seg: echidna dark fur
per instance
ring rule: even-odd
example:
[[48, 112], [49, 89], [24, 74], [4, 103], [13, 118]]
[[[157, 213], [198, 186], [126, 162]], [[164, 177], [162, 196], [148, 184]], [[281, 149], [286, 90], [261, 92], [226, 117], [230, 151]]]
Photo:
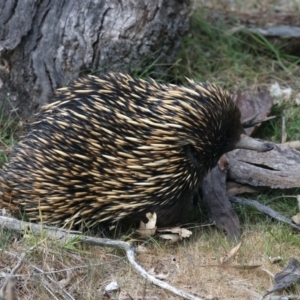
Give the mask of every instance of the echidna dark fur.
[[7, 207], [14, 211], [21, 209], [33, 221], [59, 225], [84, 223], [87, 227], [102, 222], [113, 223], [126, 217], [136, 220], [144, 218], [147, 212], [157, 212], [158, 225], [171, 225], [183, 220], [194, 192], [199, 186], [203, 178], [216, 163], [222, 154], [235, 148], [240, 141], [243, 130], [240, 120], [240, 113], [228, 94], [215, 85], [199, 84], [189, 81], [188, 86], [166, 85], [149, 80], [134, 79], [127, 75], [111, 73], [100, 77], [89, 76], [75, 80], [69, 87], [59, 89], [54, 96], [54, 102], [43, 107], [32, 122], [30, 131], [19, 144], [0, 176], [0, 207]]

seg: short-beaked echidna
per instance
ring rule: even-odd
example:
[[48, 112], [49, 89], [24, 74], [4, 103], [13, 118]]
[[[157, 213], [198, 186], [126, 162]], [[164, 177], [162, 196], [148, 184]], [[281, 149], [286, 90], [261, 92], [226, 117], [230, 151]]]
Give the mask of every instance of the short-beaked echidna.
[[189, 81], [188, 86], [167, 85], [158, 83], [153, 80], [146, 81], [132, 78], [127, 75], [111, 73], [100, 77], [89, 76], [75, 80], [69, 87], [59, 89], [55, 95], [55, 102], [45, 106], [36, 115], [29, 132], [19, 144], [0, 176], [0, 207], [8, 207], [11, 211], [22, 210], [31, 220], [58, 225], [83, 223], [88, 226], [103, 222], [115, 222], [126, 217], [136, 220], [145, 218], [147, 212], [157, 212], [158, 225], [170, 225], [181, 221], [189, 207], [193, 194], [199, 186], [203, 178], [216, 164], [221, 155], [235, 148], [243, 148], [266, 152], [272, 148], [269, 144], [257, 141], [246, 136], [240, 121], [240, 113], [228, 94], [216, 86], [207, 83], [199, 84]]

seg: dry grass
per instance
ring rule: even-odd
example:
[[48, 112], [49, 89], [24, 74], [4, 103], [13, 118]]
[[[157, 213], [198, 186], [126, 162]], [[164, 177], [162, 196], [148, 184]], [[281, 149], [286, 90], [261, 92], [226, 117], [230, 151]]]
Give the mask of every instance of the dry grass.
[[[221, 265], [220, 260], [234, 245], [228, 242], [225, 235], [214, 227], [204, 227], [193, 230], [193, 234], [189, 239], [177, 244], [170, 244], [158, 239], [151, 239], [144, 242], [147, 252], [137, 254], [137, 259], [145, 269], [165, 277], [165, 281], [188, 292], [204, 298], [211, 294], [211, 299], [258, 299], [273, 286], [274, 281], [271, 275], [281, 271], [292, 257], [300, 259], [300, 235], [284, 225], [269, 221], [264, 217], [248, 209], [238, 209], [243, 226], [242, 246], [235, 257]], [[113, 281], [117, 282], [121, 288], [120, 299], [179, 299], [162, 290], [152, 286], [134, 272], [128, 263], [122, 251], [90, 246], [84, 246], [76, 242], [62, 245], [58, 242], [33, 237], [30, 233], [24, 236], [6, 230], [0, 229], [0, 274], [0, 289], [5, 280], [5, 274], [9, 274], [18, 263], [19, 259], [30, 247], [37, 245], [31, 252], [27, 253], [21, 267], [15, 274], [15, 290], [19, 299], [72, 299], [68, 294], [75, 299], [102, 299], [103, 291], [106, 285]], [[172, 74], [176, 80], [184, 81], [184, 75], [199, 80], [207, 80], [218, 83], [232, 90], [248, 87], [267, 86], [276, 81], [283, 85], [291, 85], [296, 93], [300, 91], [300, 72], [299, 63], [294, 64], [295, 60], [279, 51], [277, 58], [271, 45], [263, 43], [263, 51], [254, 43], [250, 46], [240, 37], [225, 35], [226, 29], [221, 26], [209, 24], [200, 16], [199, 9], [201, 2], [196, 2], [190, 35], [185, 39], [178, 63], [172, 67]], [[273, 1], [269, 0], [259, 1], [246, 1], [214, 0], [209, 2], [211, 6], [229, 10], [246, 11], [283, 9], [288, 10], [300, 10], [300, 1]], [[260, 137], [275, 140], [280, 140], [280, 118], [279, 123], [275, 120], [261, 130]], [[0, 141], [5, 143], [0, 145], [8, 156], [14, 141], [14, 131], [5, 126], [1, 131]], [[289, 140], [300, 138], [299, 119], [292, 115], [296, 110], [290, 105], [291, 116], [288, 125], [289, 129]], [[295, 212], [289, 198], [289, 203], [281, 202], [283, 212], [290, 216]], [[281, 263], [271, 264], [269, 257], [282, 257]], [[291, 291], [282, 293], [300, 294], [300, 288], [297, 284]], [[260, 200], [268, 199], [271, 195], [260, 195]], [[255, 265], [260, 267], [246, 269], [241, 267]], [[130, 235], [121, 237], [126, 240], [134, 238]], [[280, 115], [282, 107], [278, 107], [276, 113]], [[282, 67], [282, 63], [289, 68], [289, 72]]]
[[[299, 235], [290, 239], [291, 229], [284, 226], [275, 224], [251, 225], [251, 229], [246, 230], [242, 238], [242, 245], [236, 256], [230, 259], [222, 265], [220, 260], [233, 246], [220, 231], [212, 227], [205, 227], [195, 230], [192, 238], [179, 244], [172, 244], [151, 239], [145, 242], [147, 251], [137, 254], [137, 259], [146, 270], [150, 270], [160, 276], [165, 276], [165, 280], [171, 284], [186, 291], [203, 297], [211, 295], [220, 299], [258, 299], [273, 285], [272, 274], [279, 272], [287, 263], [293, 252], [293, 257], [300, 257], [300, 248]], [[6, 243], [7, 252], [1, 253], [0, 263], [1, 273], [8, 273], [18, 262], [20, 255], [38, 241], [42, 241], [32, 252], [28, 253], [21, 267], [16, 274], [16, 290], [20, 299], [72, 299], [65, 296], [69, 293], [75, 299], [102, 299], [103, 292], [106, 285], [113, 281], [117, 281], [121, 289], [120, 299], [180, 299], [152, 286], [146, 282], [133, 271], [121, 251], [91, 246], [83, 246], [76, 242], [62, 245], [57, 242], [35, 238], [30, 235], [26, 238], [18, 236], [11, 237], [11, 241]], [[271, 264], [269, 257], [281, 256], [282, 260], [279, 264]], [[300, 294], [300, 288], [295, 287], [293, 293]], [[56, 296], [51, 295], [48, 290], [52, 291]], [[246, 267], [259, 266], [252, 269]]]

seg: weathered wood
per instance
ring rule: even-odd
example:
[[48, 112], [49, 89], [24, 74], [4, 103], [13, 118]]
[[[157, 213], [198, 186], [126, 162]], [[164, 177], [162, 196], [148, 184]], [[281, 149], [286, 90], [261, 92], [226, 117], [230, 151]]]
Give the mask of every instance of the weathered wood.
[[262, 186], [266, 187], [283, 189], [296, 188], [300, 187], [300, 152], [281, 145], [274, 144], [274, 149], [270, 152], [260, 153], [253, 151], [239, 149], [226, 154], [228, 158], [230, 167], [228, 174], [229, 179], [237, 182], [247, 184], [253, 186]]
[[155, 62], [160, 65], [160, 71], [164, 70], [162, 62], [165, 66], [173, 61], [181, 40], [188, 27], [188, 17], [187, 0], [143, 0], [137, 1], [115, 0], [107, 1], [103, 0], [73, 1], [47, 0], [24, 1], [6, 0], [0, 2], [0, 101], [5, 101], [7, 111], [17, 110], [22, 115], [28, 115], [38, 106], [49, 101], [49, 96], [57, 88], [65, 85], [80, 73], [89, 70], [100, 72], [113, 71], [120, 71], [127, 72], [143, 68]]
[[[256, 123], [266, 119], [270, 112], [273, 105], [273, 102], [269, 91], [265, 89], [260, 89], [260, 88], [255, 91], [248, 90], [242, 91], [238, 91], [233, 94], [232, 99], [239, 109], [241, 113], [241, 121], [245, 129], [245, 131], [248, 135], [252, 135], [254, 131], [258, 128], [261, 123]], [[252, 125], [254, 122], [255, 126]]]
[[208, 175], [204, 178], [202, 186], [202, 201], [206, 207], [208, 212], [208, 216], [211, 222], [215, 222], [216, 226], [226, 231], [230, 240], [234, 240], [240, 237], [240, 226], [239, 219], [237, 215], [233, 209], [231, 204], [226, 193], [226, 188], [227, 168], [223, 168], [222, 171], [218, 164]]
[[[300, 282], [300, 263], [297, 259], [293, 258], [291, 258], [287, 267], [283, 270], [275, 275], [275, 283], [272, 289], [266, 293], [263, 297], [264, 298], [268, 295], [272, 293], [280, 291], [288, 288]], [[297, 300], [297, 295], [296, 298], [292, 298], [288, 297], [287, 299], [292, 299]], [[281, 299], [287, 298], [283, 296]]]
[[256, 201], [232, 197], [228, 199], [228, 195], [226, 191], [226, 178], [233, 181], [245, 184], [246, 189], [240, 188], [235, 190], [234, 194], [247, 191], [247, 193], [252, 186], [262, 188], [262, 187], [288, 189], [300, 187], [300, 152], [281, 145], [274, 144], [274, 149], [268, 152], [260, 153], [253, 151], [239, 149], [226, 154], [229, 164], [228, 172], [225, 170], [221, 171], [218, 165], [204, 179], [202, 187], [203, 201], [208, 211], [208, 215], [210, 220], [215, 222], [218, 227], [225, 229], [228, 234], [229, 238], [235, 238], [239, 236], [240, 230], [239, 220], [232, 208], [230, 201], [235, 202], [244, 203], [248, 205], [253, 205], [262, 212], [278, 220], [286, 223], [295, 228], [299, 229], [299, 226], [294, 224], [288, 219], [268, 207], [263, 205]]
[[256, 209], [274, 219], [280, 222], [286, 223], [290, 226], [295, 229], [300, 230], [300, 226], [299, 226], [294, 223], [290, 219], [279, 213], [275, 211], [271, 208], [262, 204], [255, 200], [253, 200], [237, 197], [228, 197], [232, 204], [233, 203], [238, 203], [247, 205], [255, 207]]
[[226, 185], [227, 187], [227, 194], [230, 196], [239, 195], [237, 194], [254, 193], [263, 192], [265, 189], [265, 187], [255, 187], [244, 184], [242, 184], [235, 182], [231, 181], [227, 181]]

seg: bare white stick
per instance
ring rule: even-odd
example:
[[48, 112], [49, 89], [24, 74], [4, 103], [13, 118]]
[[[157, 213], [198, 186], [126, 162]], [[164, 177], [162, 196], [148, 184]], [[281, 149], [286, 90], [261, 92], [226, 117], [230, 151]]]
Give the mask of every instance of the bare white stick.
[[86, 243], [92, 245], [109, 247], [113, 247], [123, 249], [126, 253], [129, 262], [135, 271], [144, 278], [153, 284], [185, 299], [192, 300], [203, 300], [203, 299], [192, 295], [172, 286], [167, 283], [160, 280], [149, 274], [143, 267], [139, 265], [135, 259], [134, 252], [134, 248], [130, 243], [122, 241], [115, 240], [104, 238], [96, 238], [73, 233], [69, 233], [65, 230], [61, 231], [59, 228], [51, 227], [44, 228], [41, 224], [33, 224], [28, 222], [22, 221], [9, 217], [4, 216], [0, 216], [0, 226], [4, 228], [21, 232], [29, 230], [35, 235], [41, 235], [42, 231], [47, 238], [51, 239], [60, 240], [65, 242], [74, 239], [80, 239], [81, 242]]

